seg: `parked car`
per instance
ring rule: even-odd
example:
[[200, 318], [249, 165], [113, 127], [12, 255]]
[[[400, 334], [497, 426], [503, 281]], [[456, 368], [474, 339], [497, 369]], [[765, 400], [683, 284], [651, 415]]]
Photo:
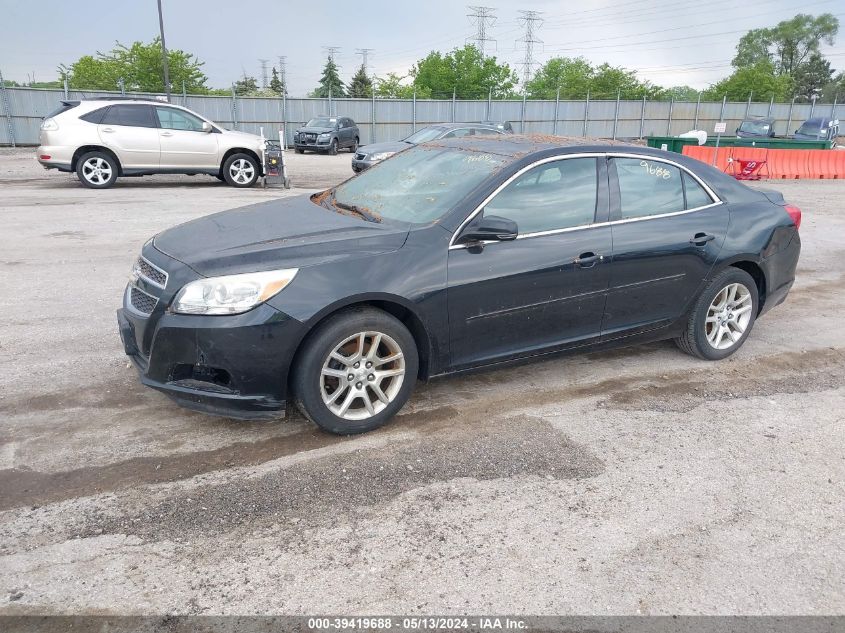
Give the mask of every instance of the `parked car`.
[[800, 210], [786, 203], [780, 194], [750, 189], [725, 173], [688, 157], [639, 146], [607, 145], [559, 146], [540, 138], [467, 136], [413, 147], [325, 192], [276, 200], [202, 217], [160, 233], [144, 245], [117, 315], [124, 348], [140, 371], [141, 381], [195, 410], [244, 418], [279, 416], [292, 403], [324, 430], [345, 435], [378, 428], [402, 408], [418, 379], [501, 365], [528, 358], [674, 338], [681, 350], [704, 360], [720, 360], [736, 352], [748, 338], [756, 319], [784, 300], [793, 283], [800, 249]]
[[485, 121], [481, 123], [483, 123], [486, 125], [490, 125], [502, 132], [505, 133], [513, 134], [514, 132], [512, 125], [510, 121], [498, 121], [500, 122], [492, 121]]
[[76, 173], [85, 187], [101, 189], [111, 187], [119, 176], [139, 176], [163, 173], [198, 174], [212, 175], [234, 187], [250, 187], [263, 175], [262, 155], [267, 143], [257, 135], [228, 130], [186, 108], [157, 100], [108, 98], [77, 101], [62, 101], [60, 107], [45, 118], [41, 124], [39, 146], [36, 151], [37, 159], [44, 168]]
[[736, 130], [736, 136], [741, 137], [771, 138], [775, 136], [775, 120], [771, 118], [757, 117], [751, 117], [743, 120], [740, 125]]
[[400, 141], [375, 143], [364, 146], [361, 150], [356, 153], [352, 161], [352, 168], [356, 173], [364, 170], [404, 149], [428, 141], [479, 135], [502, 134], [503, 132], [497, 129], [493, 123], [445, 123], [428, 126], [417, 131]]
[[806, 120], [796, 131], [793, 138], [803, 140], [826, 140], [833, 141], [835, 146], [836, 139], [839, 134], [839, 120], [826, 117], [817, 117]]
[[334, 117], [322, 115], [312, 119], [304, 126], [296, 130], [294, 137], [295, 151], [301, 154], [308, 150], [336, 155], [339, 148], [348, 148], [353, 154], [357, 150], [360, 138], [359, 129], [353, 120], [347, 117]]

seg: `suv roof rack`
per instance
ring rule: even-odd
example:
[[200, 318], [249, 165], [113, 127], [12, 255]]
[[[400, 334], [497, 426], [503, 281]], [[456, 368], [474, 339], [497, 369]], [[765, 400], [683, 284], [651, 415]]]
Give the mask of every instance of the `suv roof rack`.
[[164, 96], [160, 98], [148, 97], [136, 97], [124, 96], [104, 97], [95, 97], [84, 99], [88, 101], [147, 101], [161, 103], [167, 103]]

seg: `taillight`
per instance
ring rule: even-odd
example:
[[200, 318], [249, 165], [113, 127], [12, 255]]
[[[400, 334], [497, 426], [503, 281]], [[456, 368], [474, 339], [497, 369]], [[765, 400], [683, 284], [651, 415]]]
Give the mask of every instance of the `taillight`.
[[801, 224], [802, 214], [801, 210], [797, 207], [793, 205], [785, 205], [785, 209], [794, 222], [796, 229], [799, 229]]

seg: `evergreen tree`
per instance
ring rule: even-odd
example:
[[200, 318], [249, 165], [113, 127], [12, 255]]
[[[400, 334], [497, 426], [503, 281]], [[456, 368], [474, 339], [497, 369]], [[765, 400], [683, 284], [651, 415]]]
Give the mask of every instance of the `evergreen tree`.
[[326, 98], [330, 96], [334, 98], [346, 97], [346, 88], [339, 76], [338, 67], [330, 56], [326, 62], [319, 85], [310, 95], [312, 97]]
[[271, 79], [269, 85], [270, 90], [274, 93], [280, 96], [287, 94], [286, 87], [283, 81], [281, 80], [275, 67], [273, 67]]
[[239, 96], [244, 96], [258, 91], [258, 87], [257, 80], [253, 77], [245, 75], [242, 79], [237, 81], [234, 86], [235, 94]]
[[353, 77], [349, 86], [349, 96], [355, 98], [370, 98], [373, 94], [373, 84], [371, 79], [367, 76], [365, 68], [363, 64], [361, 66]]

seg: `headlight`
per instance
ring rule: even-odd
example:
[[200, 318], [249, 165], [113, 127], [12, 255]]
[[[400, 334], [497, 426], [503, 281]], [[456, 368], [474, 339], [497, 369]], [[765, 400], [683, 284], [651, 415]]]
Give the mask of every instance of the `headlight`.
[[323, 133], [319, 135], [319, 140], [327, 140], [330, 138], [331, 134], [329, 133]]
[[389, 151], [387, 152], [381, 152], [369, 155], [372, 161], [378, 161], [383, 160], [390, 157], [397, 152]]
[[47, 118], [40, 124], [40, 129], [44, 131], [54, 131], [59, 129], [57, 124], [53, 118]]
[[171, 308], [174, 312], [186, 314], [221, 315], [238, 314], [249, 310], [277, 294], [293, 280], [299, 270], [294, 268], [262, 272], [233, 275], [202, 279], [188, 283], [178, 293]]

